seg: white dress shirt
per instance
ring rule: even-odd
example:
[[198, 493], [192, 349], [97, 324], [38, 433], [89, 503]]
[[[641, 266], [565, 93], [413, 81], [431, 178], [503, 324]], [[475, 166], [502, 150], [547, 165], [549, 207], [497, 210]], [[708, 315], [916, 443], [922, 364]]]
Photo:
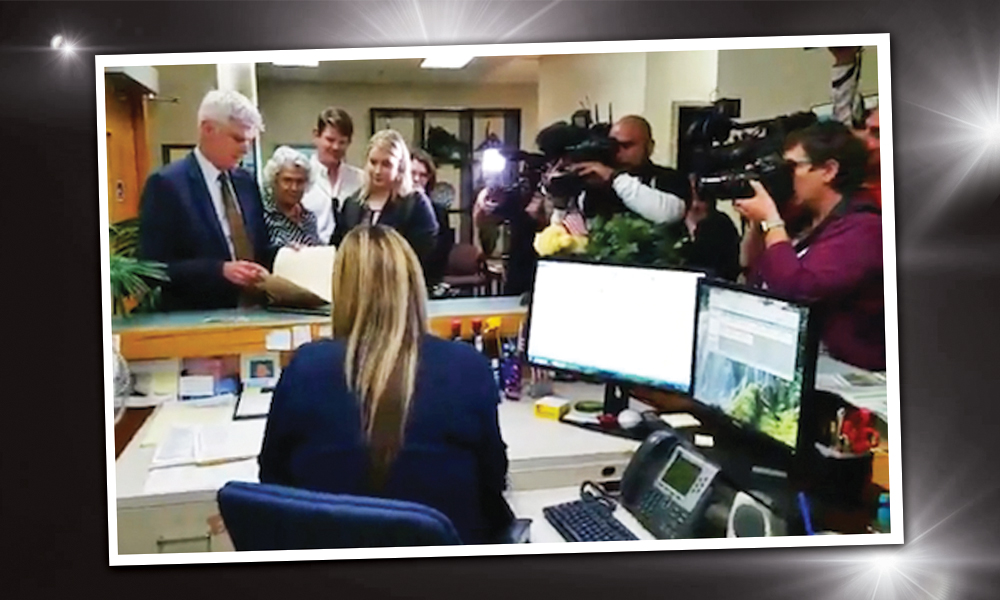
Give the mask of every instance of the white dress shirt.
[[[219, 178], [222, 171], [213, 165], [196, 146], [194, 153], [204, 178], [218, 219], [232, 258], [235, 254], [230, 226], [226, 215]], [[239, 203], [230, 179], [230, 190], [238, 211], [240, 211]]]
[[335, 185], [331, 185], [327, 168], [313, 155], [310, 161], [311, 171], [311, 186], [302, 199], [302, 206], [310, 211], [316, 216], [318, 233], [320, 238], [324, 243], [328, 243], [335, 229], [335, 216], [332, 200], [336, 199], [338, 203], [336, 210], [340, 208], [344, 200], [362, 187], [363, 179], [363, 171], [342, 161], [339, 166], [337, 179]]
[[659, 190], [654, 187], [655, 180], [648, 185], [644, 185], [639, 178], [622, 172], [613, 179], [612, 186], [614, 190], [626, 207], [648, 220], [657, 224], [676, 222], [683, 218], [686, 210], [686, 206], [683, 200], [672, 193]]

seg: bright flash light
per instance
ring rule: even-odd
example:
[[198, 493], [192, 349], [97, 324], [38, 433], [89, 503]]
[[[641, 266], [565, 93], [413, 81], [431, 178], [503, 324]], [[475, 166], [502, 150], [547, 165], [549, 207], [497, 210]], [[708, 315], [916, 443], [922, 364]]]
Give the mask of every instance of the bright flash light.
[[63, 48], [65, 42], [65, 38], [61, 35], [58, 34], [52, 37], [51, 44], [52, 49], [58, 49]]
[[885, 553], [875, 556], [873, 559], [875, 565], [881, 573], [887, 573], [895, 570], [897, 563], [897, 557], [895, 553]]
[[985, 134], [988, 141], [994, 144], [1000, 144], [1000, 122], [998, 122], [986, 128], [986, 132]]
[[497, 148], [490, 148], [483, 151], [482, 162], [482, 168], [484, 173], [494, 174], [502, 172], [506, 167], [506, 159]]

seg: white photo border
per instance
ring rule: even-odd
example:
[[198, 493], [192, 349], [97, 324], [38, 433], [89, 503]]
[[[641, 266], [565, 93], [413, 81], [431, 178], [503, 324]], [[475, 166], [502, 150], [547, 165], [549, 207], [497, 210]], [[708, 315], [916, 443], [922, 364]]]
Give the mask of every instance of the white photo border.
[[[892, 545], [903, 543], [902, 466], [900, 435], [900, 387], [896, 247], [894, 203], [889, 33], [864, 34], [625, 41], [389, 47], [371, 48], [117, 55], [96, 55], [97, 138], [100, 202], [100, 224], [104, 362], [109, 540], [109, 562], [110, 566], [302, 561], [344, 559], [555, 554], [744, 548]], [[890, 496], [891, 533], [836, 536], [829, 535], [758, 538], [738, 538], [546, 544], [476, 545], [471, 546], [171, 554], [118, 555], [118, 533], [112, 380], [113, 374], [109, 263], [109, 231], [106, 126], [104, 73], [110, 67], [245, 63], [304, 60], [336, 61], [441, 57], [461, 53], [477, 56], [557, 55], [682, 51], [829, 47], [833, 46], [868, 46], [877, 48], [881, 138], [883, 249], [885, 300], [887, 400], [889, 416]]]

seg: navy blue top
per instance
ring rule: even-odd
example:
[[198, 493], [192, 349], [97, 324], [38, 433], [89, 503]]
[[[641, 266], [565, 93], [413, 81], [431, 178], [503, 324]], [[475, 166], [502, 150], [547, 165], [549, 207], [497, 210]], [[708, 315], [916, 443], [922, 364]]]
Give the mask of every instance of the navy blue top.
[[[500, 434], [497, 412], [499, 393], [487, 360], [470, 346], [426, 335], [421, 342], [416, 382], [402, 444], [381, 496], [417, 502], [435, 508], [449, 517], [465, 544], [492, 543], [509, 528], [513, 516], [502, 496], [508, 464], [505, 445]], [[332, 493], [368, 495], [368, 457], [359, 401], [347, 388], [344, 365], [345, 342], [327, 339], [300, 346], [275, 388], [259, 462], [260, 481]]]

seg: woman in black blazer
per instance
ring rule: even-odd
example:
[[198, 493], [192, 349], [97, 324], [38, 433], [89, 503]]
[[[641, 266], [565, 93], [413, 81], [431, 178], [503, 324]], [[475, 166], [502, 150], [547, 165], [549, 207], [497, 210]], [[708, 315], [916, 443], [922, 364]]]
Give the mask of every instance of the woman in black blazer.
[[499, 392], [486, 357], [467, 344], [445, 340], [428, 333], [425, 281], [414, 252], [399, 234], [389, 227], [361, 225], [346, 235], [336, 253], [333, 282], [333, 337], [302, 345], [282, 373], [273, 396], [259, 461], [259, 481], [331, 493], [385, 497], [416, 502], [439, 510], [451, 520], [463, 542], [473, 544], [499, 542], [514, 518], [502, 495], [508, 462], [498, 423]]
[[336, 220], [336, 227], [331, 243], [338, 246], [349, 231], [361, 224], [390, 226], [400, 232], [416, 253], [422, 267], [425, 267], [436, 245], [439, 226], [430, 201], [422, 191], [414, 189], [411, 170], [411, 157], [405, 141], [399, 133], [393, 130], [383, 130], [376, 133], [369, 142], [363, 185], [360, 190], [345, 200]]

